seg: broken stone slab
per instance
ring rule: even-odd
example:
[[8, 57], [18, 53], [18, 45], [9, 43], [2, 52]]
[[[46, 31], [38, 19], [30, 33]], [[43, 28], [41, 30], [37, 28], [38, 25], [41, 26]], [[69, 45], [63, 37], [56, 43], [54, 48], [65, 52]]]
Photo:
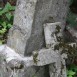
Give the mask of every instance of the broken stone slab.
[[[14, 24], [13, 28], [10, 29], [7, 43], [8, 45], [9, 46], [15, 50], [15, 51], [19, 53], [24, 54], [24, 51], [26, 56], [29, 55], [33, 54], [32, 53], [32, 51], [40, 49], [45, 46], [44, 37], [43, 31], [43, 27], [42, 24], [47, 21], [50, 22], [48, 21], [52, 22], [53, 20], [53, 16], [55, 16], [57, 12], [57, 8], [55, 6], [58, 1], [59, 0], [55, 1], [57, 0], [41, 0], [35, 1], [37, 0], [33, 1], [35, 0], [18, 0], [17, 3], [17, 4], [14, 20]], [[32, 4], [30, 3], [33, 2]], [[52, 10], [51, 8], [52, 6]], [[43, 69], [42, 71], [44, 71]], [[33, 6], [30, 6], [31, 5]]]
[[[15, 51], [6, 45], [2, 45], [1, 47], [0, 45], [0, 56], [3, 57], [8, 64], [9, 65], [11, 66], [9, 67], [19, 67], [19, 65], [24, 65], [25, 67], [34, 66], [32, 65], [37, 66], [42, 66], [53, 63], [57, 62], [57, 60], [60, 56], [60, 55], [57, 50], [56, 52], [51, 49], [52, 48], [48, 49], [42, 49], [38, 51], [38, 54], [37, 51], [33, 51], [33, 55], [29, 57], [24, 57], [15, 52]], [[66, 58], [66, 56], [63, 56], [63, 58]]]
[[[57, 38], [59, 37], [60, 39], [62, 36], [61, 27], [61, 23], [60, 22], [56, 22], [54, 23], [48, 23], [44, 24], [44, 31], [45, 35], [46, 47], [49, 48], [51, 47], [52, 50], [54, 50], [54, 46], [58, 43], [63, 41], [60, 40], [59, 42]], [[65, 59], [61, 57], [61, 53], [60, 55], [61, 51], [59, 50], [58, 49], [59, 57], [55, 60], [57, 60], [57, 62], [53, 64], [50, 64], [49, 67], [50, 77], [67, 77], [66, 70]], [[52, 52], [52, 51], [51, 50], [51, 52]], [[56, 51], [55, 50], [55, 52], [56, 52]], [[62, 67], [63, 67], [63, 68], [62, 69]]]
[[[16, 50], [17, 51], [19, 51], [19, 53], [24, 54], [24, 51], [25, 53], [26, 54], [24, 55], [31, 54], [32, 52], [32, 51], [40, 49], [45, 46], [43, 45], [45, 44], [44, 41], [43, 29], [42, 25], [43, 23], [52, 22], [56, 22], [54, 21], [58, 22], [58, 21], [60, 22], [61, 21], [63, 25], [61, 27], [65, 28], [64, 27], [65, 22], [64, 24], [67, 14], [68, 8], [68, 2], [70, 1], [64, 0], [37, 0], [39, 1], [35, 0], [36, 1], [28, 0], [21, 0], [23, 1], [18, 0], [17, 3], [17, 5], [15, 13], [14, 22], [14, 26], [10, 29], [7, 43], [8, 45], [9, 46]], [[37, 41], [39, 42], [36, 44], [35, 45], [34, 40]], [[25, 51], [25, 47], [26, 49], [26, 53]], [[31, 42], [30, 44], [28, 43]]]
[[[45, 37], [46, 47], [48, 48], [52, 47], [52, 49], [54, 49], [54, 45], [58, 43], [57, 38], [57, 37], [61, 36], [60, 37], [62, 36], [61, 29], [61, 22], [56, 22], [54, 23], [48, 23], [44, 24], [44, 31]], [[57, 35], [56, 36], [56, 34], [57, 34]]]
[[[18, 53], [22, 55], [27, 52], [26, 49], [27, 47], [27, 49], [29, 48], [31, 51], [32, 54], [32, 51], [38, 49], [42, 48], [42, 47], [44, 44], [44, 35], [42, 33], [43, 29], [42, 24], [44, 22], [40, 22], [43, 20], [42, 16], [43, 18], [42, 14], [43, 16], [44, 11], [43, 9], [44, 8], [46, 4], [47, 6], [49, 9], [50, 7], [48, 7], [49, 4], [49, 1], [51, 0], [49, 0], [47, 4], [45, 3], [48, 1], [46, 0], [45, 1], [44, 3], [44, 0], [21, 0], [17, 0], [17, 4], [14, 18], [14, 23], [12, 28], [10, 29], [8, 37], [7, 45], [12, 48]], [[36, 69], [36, 66], [35, 68], [33, 67], [29, 67], [31, 68], [27, 68], [26, 71], [25, 71], [21, 73], [27, 74], [22, 77], [32, 77], [32, 75], [35, 75], [35, 72], [36, 74], [37, 77], [44, 77], [44, 67], [39, 68], [41, 67], [39, 67]], [[34, 39], [36, 43], [36, 45], [33, 41], [33, 45], [32, 45], [28, 47], [28, 44], [27, 42], [30, 37], [33, 30], [32, 29], [35, 21], [36, 22], [38, 23], [34, 24], [38, 26], [35, 26], [34, 31], [35, 33], [35, 30], [42, 30], [35, 34], [37, 35], [31, 39]], [[41, 16], [40, 15], [39, 12], [37, 15], [39, 16], [36, 16], [36, 11], [37, 13], [39, 8], [40, 9], [42, 10], [40, 12], [43, 10], [43, 13], [42, 12]], [[34, 38], [38, 36], [39, 35], [37, 43], [36, 40]], [[37, 70], [38, 69], [39, 69], [38, 73], [37, 73], [36, 73]], [[26, 56], [29, 54], [25, 54]], [[42, 1], [42, 4], [40, 4], [41, 2]], [[41, 17], [41, 20], [40, 21], [40, 17]], [[46, 14], [45, 12], [44, 16]], [[42, 7], [43, 4], [44, 6]], [[41, 5], [41, 8], [40, 7]]]
[[[9, 35], [7, 43], [8, 45], [9, 46], [14, 49], [15, 49], [15, 51], [19, 53], [24, 54], [24, 51], [26, 56], [29, 55], [33, 54], [32, 53], [32, 51], [40, 49], [43, 47], [45, 47], [45, 42], [43, 28], [43, 24], [47, 22], [53, 22], [57, 21], [58, 23], [58, 21], [65, 22], [65, 18], [67, 13], [68, 3], [67, 4], [68, 0], [36, 0], [38, 1], [34, 0], [18, 0], [17, 2], [17, 6], [15, 14], [14, 23], [14, 27], [8, 32], [10, 32]], [[32, 71], [28, 71], [28, 68], [27, 70], [29, 75], [28, 77], [33, 77], [30, 75], [34, 73], [29, 73], [30, 72]], [[40, 73], [39, 76], [36, 77], [42, 77], [43, 77], [44, 73], [43, 75], [44, 71], [43, 73], [44, 70], [42, 70], [43, 74], [42, 72], [42, 76], [41, 75]], [[29, 5], [31, 4], [28, 2], [33, 2], [32, 6], [33, 5], [35, 6], [31, 7], [33, 6], [30, 7]], [[25, 16], [27, 13], [27, 20], [26, 22]], [[31, 18], [32, 18], [32, 20], [28, 19]], [[26, 74], [27, 74], [26, 70], [25, 73]], [[61, 26], [64, 27], [64, 26], [65, 25]], [[25, 10], [27, 9], [28, 11]], [[38, 69], [33, 69], [36, 70]], [[31, 28], [32, 26], [32, 30]], [[26, 77], [28, 76], [24, 76]]]
[[[41, 50], [37, 51], [34, 52], [33, 57], [23, 57], [16, 53], [15, 51], [11, 51], [11, 49], [10, 48], [6, 49], [7, 47], [5, 46], [2, 50], [3, 50], [1, 53], [3, 52], [4, 55], [5, 55], [6, 58], [10, 58], [6, 60], [8, 62], [8, 60], [10, 60], [10, 62], [9, 63], [11, 63], [11, 59], [13, 63], [12, 64], [14, 63], [14, 65], [17, 65], [16, 63], [18, 63], [18, 67], [19, 67], [19, 64], [23, 63], [25, 66], [33, 66], [34, 65], [34, 66], [44, 66], [44, 65], [50, 64], [49, 69], [50, 70], [50, 75], [51, 77], [57, 77], [57, 76], [61, 76], [61, 77], [63, 76], [63, 77], [66, 77], [66, 75], [65, 72], [67, 71], [65, 69], [66, 66], [65, 66], [65, 61], [64, 58], [66, 58], [66, 57], [63, 57], [63, 55], [61, 56], [61, 54], [58, 51], [54, 52], [52, 48], [52, 45], [49, 45], [50, 46], [50, 49], [41, 49]], [[50, 25], [49, 26], [47, 25], [47, 27], [46, 27], [46, 25], [44, 26], [46, 29], [45, 30], [46, 32], [45, 32], [45, 36], [46, 34], [50, 34], [50, 35], [48, 35], [48, 37], [53, 38], [50, 35], [52, 35], [52, 33], [53, 33], [54, 36], [56, 36], [54, 32], [55, 32], [56, 25], [59, 26], [59, 24], [61, 24], [60, 22], [56, 22], [56, 23], [49, 23]], [[57, 39], [55, 38], [56, 43], [57, 42]], [[61, 69], [61, 67], [64, 67], [64, 69]], [[49, 41], [48, 44], [50, 43], [51, 44], [52, 42], [51, 43]], [[46, 39], [46, 41], [50, 39]], [[47, 27], [49, 27], [48, 29]], [[52, 32], [50, 32], [52, 30]], [[50, 32], [50, 33], [48, 33], [48, 32]], [[73, 46], [73, 44], [71, 44]], [[16, 60], [14, 61], [14, 59]], [[15, 68], [16, 66], [14, 66]], [[54, 67], [52, 68], [52, 66]], [[52, 71], [52, 69], [54, 70]], [[57, 71], [55, 69], [57, 69]], [[60, 35], [60, 34], [57, 34]], [[54, 40], [54, 39], [51, 39]], [[55, 44], [55, 41], [54, 44]], [[56, 72], [56, 73], [53, 73]], [[50, 27], [52, 27], [50, 28]], [[47, 31], [49, 31], [47, 32]], [[39, 52], [37, 53], [37, 52]], [[9, 54], [9, 53], [11, 53]], [[15, 54], [13, 55], [13, 54]], [[6, 56], [6, 55], [8, 55]], [[11, 66], [11, 64], [10, 65]], [[51, 33], [51, 34], [50, 33]], [[51, 40], [50, 40], [51, 41]], [[1, 48], [0, 48], [1, 49]], [[5, 49], [4, 48], [5, 48]], [[10, 49], [10, 50], [9, 50]], [[4, 51], [4, 52], [3, 51]], [[12, 59], [13, 59], [13, 60]], [[16, 61], [17, 61], [17, 62]], [[15, 63], [14, 62], [15, 62]], [[13, 67], [13, 66], [12, 66]], [[61, 74], [62, 73], [62, 74]]]
[[32, 53], [32, 51], [40, 49], [43, 47], [45, 47], [45, 42], [43, 28], [43, 24], [47, 22], [54, 22], [54, 17], [56, 16], [57, 12], [58, 9], [55, 7], [57, 6], [55, 6], [58, 1], [59, 0], [38, 0], [36, 7], [35, 15], [34, 20], [32, 27], [32, 30], [31, 35], [27, 42], [25, 55], [31, 55]]
[[[5, 59], [6, 59], [7, 62], [9, 66], [10, 65], [10, 67], [12, 67], [12, 68], [15, 67], [16, 68], [16, 67], [20, 67], [21, 64], [23, 64], [24, 66], [27, 67], [27, 66], [33, 66], [34, 65], [34, 66], [43, 66], [48, 64], [51, 64], [49, 65], [49, 70], [51, 70], [49, 71], [50, 72], [50, 75], [51, 77], [58, 77], [58, 76], [61, 76], [62, 77], [63, 76], [63, 77], [67, 77], [65, 76], [66, 74], [64, 73], [67, 70], [61, 69], [61, 66], [63, 66], [65, 68], [64, 58], [66, 58], [66, 57], [61, 56], [61, 54], [59, 53], [59, 51], [54, 51], [52, 48], [52, 47], [50, 49], [42, 49], [38, 51], [34, 51], [33, 56], [32, 57], [23, 57], [18, 54], [16, 52], [7, 47], [7, 46], [4, 46], [4, 48], [2, 47], [1, 53], [4, 54], [4, 56], [6, 57]], [[55, 30], [56, 27], [55, 27], [56, 26], [55, 23], [51, 23], [51, 25], [50, 25], [52, 27], [53, 26], [53, 32], [51, 32], [51, 35]], [[50, 31], [52, 30], [50, 28], [45, 29], [46, 30], [46, 32], [45, 32], [46, 34], [48, 33], [49, 34], [47, 31], [49, 31], [49, 30], [46, 29], [50, 29]], [[55, 38], [56, 42], [58, 41]], [[49, 35], [48, 37], [52, 37]], [[60, 23], [57, 23], [57, 24], [60, 24]], [[44, 26], [46, 28], [46, 26]], [[47, 27], [49, 27], [48, 25]], [[61, 73], [63, 73], [62, 75]], [[46, 39], [46, 40], [48, 40]], [[9, 54], [9, 53], [11, 53]], [[54, 66], [52, 67], [52, 66]], [[59, 25], [58, 25], [59, 26]], [[47, 32], [47, 33], [46, 32]], [[55, 35], [55, 34], [54, 34]], [[1, 48], [0, 49], [1, 49]], [[13, 65], [14, 64], [14, 65]]]
[[59, 56], [59, 59], [58, 57], [57, 62], [49, 65], [49, 69], [50, 77], [67, 77], [66, 71], [66, 67], [65, 58], [61, 59], [63, 58]]
[[27, 39], [30, 37], [32, 25], [33, 23], [35, 11], [35, 7], [36, 7], [37, 0], [17, 0], [17, 4], [15, 12], [14, 20], [13, 27], [10, 29], [8, 37], [7, 45], [14, 49], [16, 52], [22, 55], [24, 55], [25, 48]]
[[31, 55], [32, 53], [32, 51], [40, 49], [43, 47], [45, 47], [45, 42], [43, 28], [43, 24], [45, 23], [58, 22], [62, 22], [61, 29], [62, 27], [62, 31], [63, 31], [65, 24], [66, 20], [65, 20], [67, 15], [68, 7], [68, 1], [66, 0], [38, 0], [36, 7], [36, 10], [34, 20], [32, 27], [32, 30], [31, 35], [27, 42], [25, 55]]

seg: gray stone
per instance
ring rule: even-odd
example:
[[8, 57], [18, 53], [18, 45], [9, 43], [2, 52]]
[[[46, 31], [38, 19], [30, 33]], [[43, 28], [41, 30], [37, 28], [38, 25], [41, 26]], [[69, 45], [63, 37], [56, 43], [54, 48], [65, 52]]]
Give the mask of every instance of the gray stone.
[[61, 22], [56, 22], [54, 23], [45, 23], [44, 26], [44, 32], [46, 45], [46, 48], [48, 48], [52, 47], [53, 51], [54, 49], [54, 45], [58, 43], [55, 33], [56, 31], [56, 27], [59, 27], [60, 28], [60, 32], [56, 35], [58, 36], [62, 36], [61, 30], [62, 32], [61, 25], [62, 25]]
[[[10, 29], [8, 37], [7, 45], [14, 49], [16, 52], [22, 55], [24, 54], [26, 45], [28, 43], [26, 43], [28, 38], [30, 37], [31, 32], [33, 23], [35, 19], [34, 20], [35, 16], [34, 18], [35, 15], [34, 15], [36, 11], [35, 9], [37, 1], [38, 0], [18, 0], [17, 3], [16, 12], [15, 10], [14, 24], [12, 28]], [[38, 70], [39, 70], [37, 74], [35, 75], [38, 77], [43, 77], [44, 76], [44, 72], [43, 67], [39, 68], [41, 67], [35, 68], [31, 67], [33, 68], [27, 68], [27, 71], [23, 72], [26, 73], [27, 76], [27, 74], [31, 77], [32, 77], [33, 74], [34, 76], [38, 68]], [[41, 39], [44, 38], [44, 34], [42, 37], [42, 35], [40, 32], [41, 37], [43, 38], [38, 38], [40, 39], [39, 42], [41, 44], [38, 45], [38, 42], [37, 44], [38, 46], [37, 47], [38, 50], [39, 46], [41, 47], [43, 46], [41, 45], [42, 41], [45, 39]], [[43, 29], [41, 26], [39, 29], [43, 30]], [[34, 71], [29, 71], [29, 69], [32, 70], [36, 70]], [[40, 70], [41, 68], [41, 72]]]
[[[1, 60], [0, 61], [4, 59], [5, 59], [5, 62], [3, 61], [2, 64], [4, 62], [4, 64], [1, 66], [4, 66], [5, 71], [4, 75], [7, 75], [6, 74], [6, 72], [11, 71], [8, 73], [7, 74], [11, 73], [10, 75], [8, 76], [12, 76], [13, 75], [15, 77], [21, 77], [21, 73], [22, 75], [21, 71], [25, 68], [21, 68], [21, 65], [27, 69], [29, 70], [25, 70], [26, 72], [32, 71], [32, 74], [28, 73], [26, 73], [25, 77], [26, 76], [34, 76], [37, 74], [35, 72], [37, 71], [33, 69], [31, 70], [30, 71], [31, 67], [32, 66], [43, 66], [49, 64], [50, 64], [49, 67], [50, 77], [59, 77], [57, 76], [62, 77], [67, 77], [65, 75], [67, 74], [63, 73], [67, 71], [63, 69], [65, 68], [65, 61], [64, 59], [66, 58], [66, 55], [64, 54], [62, 55], [58, 52], [60, 51], [54, 51], [52, 48], [48, 49], [42, 49], [38, 51], [38, 54], [37, 51], [34, 51], [32, 56], [28, 57], [23, 57], [21, 56], [12, 49], [10, 48], [6, 45], [2, 45], [1, 47], [0, 45], [0, 58]], [[40, 73], [39, 68], [40, 67], [38, 67], [37, 76], [42, 76], [40, 75], [42, 74], [39, 75], [39, 71]], [[52, 65], [54, 65], [53, 69], [52, 66]], [[64, 68], [61, 68], [61, 66], [64, 67]], [[3, 75], [3, 71], [1, 74]], [[17, 69], [18, 72], [16, 72]], [[12, 72], [13, 72], [12, 74], [11, 72]], [[6, 76], [4, 76], [2, 76], [4, 77]], [[42, 71], [42, 68], [41, 69]]]
[[45, 46], [44, 39], [43, 24], [49, 22], [61, 22], [62, 24], [61, 26], [63, 30], [64, 28], [65, 22], [67, 14], [68, 8], [68, 1], [66, 0], [38, 0], [37, 4], [36, 9], [34, 20], [32, 27], [32, 30], [31, 35], [27, 42], [25, 55], [31, 55], [32, 51], [40, 49]]
[[[44, 47], [45, 47], [45, 40], [44, 35], [43, 24], [49, 22], [61, 21], [63, 25], [62, 28], [64, 28], [65, 20], [67, 12], [68, 6], [68, 0], [18, 0], [17, 2], [17, 6], [14, 19], [14, 26], [10, 29], [8, 37], [7, 45], [14, 49], [14, 50], [20, 54], [22, 54], [23, 55], [25, 51], [25, 55], [27, 56], [32, 54], [32, 51], [40, 49]], [[43, 68], [41, 67], [42, 72], [39, 70], [40, 68], [38, 67], [39, 68], [33, 67], [29, 69], [27, 67], [27, 70], [25, 72], [26, 76], [28, 74], [29, 76], [27, 77], [31, 77], [31, 75], [36, 73], [36, 77], [45, 77]], [[38, 70], [39, 72], [37, 73], [35, 72]], [[31, 70], [36, 70], [34, 71], [29, 71]]]
[[[54, 50], [54, 52], [56, 52], [57, 53], [58, 51], [58, 55], [55, 54], [54, 57], [53, 56], [55, 63], [54, 61], [52, 65], [51, 63], [49, 66], [50, 77], [66, 77], [67, 76], [66, 73], [66, 68], [65, 61], [64, 57], [61, 57], [61, 49], [60, 49], [57, 51], [55, 51], [54, 49], [54, 46], [59, 43], [57, 39], [57, 37], [62, 37], [62, 32], [61, 23], [60, 22], [57, 22], [53, 23], [48, 23], [44, 24], [44, 28], [45, 38], [47, 48], [52, 48], [50, 49]], [[50, 54], [53, 54], [53, 51], [52, 50]], [[54, 58], [56, 55], [56, 59]], [[57, 32], [57, 33], [54, 32], [58, 31]], [[49, 55], [49, 57], [50, 57], [50, 56]], [[58, 57], [57, 58], [57, 56], [58, 56]], [[47, 56], [47, 58], [48, 58], [48, 57]], [[55, 60], [56, 60], [57, 61], [55, 61]], [[62, 69], [62, 67], [63, 67], [63, 68]]]
[[31, 31], [32, 26], [34, 18], [35, 8], [37, 0], [18, 0], [17, 3], [15, 14], [14, 19], [14, 23], [12, 28], [10, 29], [8, 37], [8, 41], [7, 42], [8, 46], [9, 46], [14, 49], [14, 50], [20, 54], [24, 55], [25, 48], [27, 39], [30, 37]]

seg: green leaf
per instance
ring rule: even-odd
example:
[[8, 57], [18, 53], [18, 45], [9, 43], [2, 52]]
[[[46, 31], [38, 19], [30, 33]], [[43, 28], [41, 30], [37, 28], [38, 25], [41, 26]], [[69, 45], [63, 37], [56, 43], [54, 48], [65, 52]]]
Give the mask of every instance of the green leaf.
[[0, 45], [2, 45], [3, 41], [1, 39], [0, 41]]
[[7, 3], [4, 8], [0, 8], [0, 37], [1, 35], [0, 40], [0, 45], [4, 43], [5, 43], [6, 39], [2, 36], [4, 36], [4, 33], [5, 35], [7, 31], [12, 27], [13, 21], [13, 16], [14, 18], [13, 11], [15, 10], [15, 6], [11, 6], [10, 3], [7, 2]]
[[2, 23], [2, 22], [0, 19], [0, 27]]
[[1, 15], [5, 13], [10, 11], [15, 10], [15, 6], [11, 6], [9, 2], [7, 2], [7, 3], [2, 11], [0, 11], [0, 15]]
[[11, 11], [15, 10], [15, 6], [12, 6], [8, 9]]
[[74, 72], [71, 70], [69, 70], [68, 73], [68, 75], [72, 76], [75, 75], [76, 72]]
[[9, 13], [4, 14], [6, 15], [6, 17], [10, 22], [10, 20], [12, 16], [12, 15], [13, 14]]
[[13, 26], [10, 24], [11, 23], [7, 24], [8, 29], [9, 29]]
[[2, 28], [2, 30], [0, 30], [0, 34], [3, 34], [7, 31], [6, 28]]
[[9, 11], [8, 8], [10, 5], [8, 2], [7, 3], [2, 11], [0, 11], [0, 15], [1, 15]]
[[5, 20], [1, 25], [5, 28], [7, 27], [6, 24]]
[[2, 45], [5, 41], [6, 40], [0, 40], [0, 45]]
[[74, 77], [70, 75], [70, 76], [67, 77]]
[[11, 6], [11, 5], [8, 1], [6, 7], [7, 7], [9, 11], [14, 10], [15, 10], [15, 6]]

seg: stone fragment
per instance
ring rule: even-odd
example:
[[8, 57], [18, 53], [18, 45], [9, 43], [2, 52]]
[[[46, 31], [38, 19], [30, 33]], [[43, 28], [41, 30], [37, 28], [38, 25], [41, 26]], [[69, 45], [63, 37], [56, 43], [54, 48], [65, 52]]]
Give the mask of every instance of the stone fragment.
[[37, 1], [38, 0], [18, 0], [17, 3], [15, 14], [14, 19], [14, 23], [12, 28], [10, 29], [8, 37], [8, 41], [7, 42], [8, 46], [9, 46], [14, 49], [17, 53], [24, 55], [26, 44], [27, 40], [30, 36], [33, 22], [34, 19], [35, 9]]
[[[62, 34], [61, 30], [62, 32], [61, 23], [60, 22], [56, 22], [54, 23], [48, 23], [44, 24], [44, 28], [45, 38], [47, 48], [50, 48], [50, 46], [53, 51], [54, 49], [54, 53], [55, 52], [57, 53], [58, 51], [58, 58], [56, 58], [56, 62], [53, 62], [53, 64], [50, 64], [49, 67], [50, 77], [66, 77], [67, 76], [66, 71], [65, 58], [61, 56], [61, 54], [59, 53], [61, 53], [60, 49], [57, 51], [55, 51], [54, 48], [54, 47], [59, 41], [57, 39], [59, 36], [61, 39], [62, 35]], [[51, 55], [52, 53], [52, 52], [51, 50]], [[55, 60], [55, 59], [54, 58], [54, 60]]]

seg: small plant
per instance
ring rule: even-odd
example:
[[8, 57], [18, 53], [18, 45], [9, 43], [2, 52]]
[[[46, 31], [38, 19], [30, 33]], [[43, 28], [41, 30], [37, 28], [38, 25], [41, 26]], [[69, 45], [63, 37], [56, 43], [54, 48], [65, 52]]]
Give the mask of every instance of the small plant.
[[73, 64], [69, 66], [68, 65], [67, 72], [67, 77], [77, 77], [77, 66]]
[[71, 70], [67, 70], [67, 77], [73, 77], [74, 76], [76, 72], [74, 72]]
[[13, 23], [14, 14], [15, 6], [11, 6], [11, 5], [8, 1], [4, 8], [0, 8], [0, 44], [2, 44], [6, 42], [6, 37], [8, 36], [6, 36], [8, 32], [8, 30], [12, 27]]

